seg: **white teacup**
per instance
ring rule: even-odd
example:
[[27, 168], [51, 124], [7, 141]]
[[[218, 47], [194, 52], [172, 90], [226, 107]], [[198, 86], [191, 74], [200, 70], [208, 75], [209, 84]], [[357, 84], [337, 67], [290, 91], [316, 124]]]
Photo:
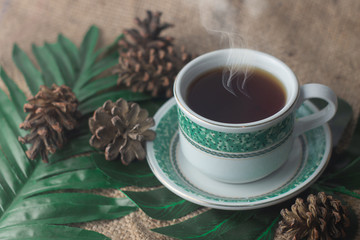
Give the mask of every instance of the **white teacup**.
[[[258, 51], [247, 49], [222, 49], [202, 55], [188, 63], [179, 73], [174, 84], [174, 94], [177, 104], [180, 135], [180, 149], [190, 163], [208, 176], [223, 182], [236, 183], [244, 183], [253, 181], [263, 178], [278, 169], [287, 159], [295, 138], [306, 131], [322, 125], [333, 117], [337, 108], [337, 97], [329, 87], [319, 84], [306, 84], [300, 87], [296, 77], [290, 68], [284, 63], [275, 57]], [[186, 102], [186, 95], [190, 84], [200, 75], [213, 69], [232, 65], [249, 66], [263, 70], [270, 73], [282, 83], [286, 92], [286, 101], [283, 108], [271, 116], [261, 120], [253, 122], [237, 124], [224, 123], [211, 120], [203, 117], [191, 110]], [[299, 119], [295, 119], [295, 113], [297, 109], [305, 100], [311, 98], [319, 98], [328, 102], [327, 106], [318, 112]], [[236, 61], [241, 58], [241, 63]]]

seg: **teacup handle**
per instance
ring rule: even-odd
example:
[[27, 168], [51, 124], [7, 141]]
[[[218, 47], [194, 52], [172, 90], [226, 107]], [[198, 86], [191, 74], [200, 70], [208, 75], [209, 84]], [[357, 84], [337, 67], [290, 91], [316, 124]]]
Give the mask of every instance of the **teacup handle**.
[[315, 98], [319, 98], [328, 102], [327, 106], [320, 110], [320, 111], [310, 115], [297, 119], [295, 123], [294, 129], [294, 133], [293, 133], [295, 137], [309, 130], [317, 127], [322, 125], [331, 119], [335, 115], [337, 108], [337, 97], [335, 93], [328, 87], [321, 84], [312, 83], [310, 84], [306, 84], [301, 87], [299, 97], [296, 108], [300, 107], [303, 102], [308, 99]]

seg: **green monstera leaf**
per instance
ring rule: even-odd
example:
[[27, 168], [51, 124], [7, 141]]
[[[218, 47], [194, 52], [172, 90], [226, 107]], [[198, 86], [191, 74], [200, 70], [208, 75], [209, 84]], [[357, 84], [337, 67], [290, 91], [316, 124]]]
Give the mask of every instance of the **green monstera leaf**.
[[[79, 101], [79, 109], [84, 117], [80, 121], [80, 125], [64, 148], [49, 156], [50, 164], [46, 164], [41, 161], [30, 161], [26, 156], [25, 152], [29, 146], [22, 145], [17, 141], [18, 136], [23, 136], [27, 133], [18, 127], [26, 115], [23, 111], [23, 106], [26, 101], [25, 95], [7, 74], [4, 69], [0, 67], [0, 76], [7, 87], [10, 94], [10, 98], [0, 89], [0, 235], [0, 239], [51, 239], [55, 236], [59, 239], [109, 239], [103, 234], [61, 225], [65, 224], [103, 219], [111, 219], [121, 217], [134, 211], [138, 208], [129, 198], [110, 198], [83, 191], [101, 188], [117, 188], [128, 186], [130, 183], [109, 177], [97, 167], [97, 162], [105, 161], [103, 154], [99, 153], [89, 146], [90, 135], [87, 124], [88, 113], [92, 112], [108, 99], [116, 100], [121, 97], [129, 101], [143, 101], [151, 99], [150, 95], [133, 93], [127, 90], [113, 90], [116, 85], [116, 76], [110, 76], [94, 79], [98, 75], [117, 64], [118, 60], [117, 51], [106, 55], [107, 50], [113, 47], [122, 36], [121, 34], [111, 45], [96, 51], [99, 32], [98, 27], [92, 26], [86, 34], [79, 49], [71, 41], [60, 34], [56, 43], [46, 43], [42, 46], [32, 45], [32, 51], [40, 69], [36, 68], [30, 59], [20, 47], [15, 44], [13, 50], [13, 60], [23, 75], [31, 94], [35, 95], [39, 89], [40, 85], [64, 84], [72, 88]], [[153, 177], [149, 170], [146, 181]]]

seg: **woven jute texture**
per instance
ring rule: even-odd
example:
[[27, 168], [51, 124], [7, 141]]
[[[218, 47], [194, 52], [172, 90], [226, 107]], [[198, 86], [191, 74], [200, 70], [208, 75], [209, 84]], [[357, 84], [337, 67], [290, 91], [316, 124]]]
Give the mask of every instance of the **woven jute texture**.
[[[269, 53], [284, 61], [295, 73], [300, 83], [318, 82], [331, 87], [337, 95], [350, 103], [354, 111], [354, 117], [360, 113], [360, 0], [322, 0], [316, 1], [308, 0], [298, 1], [276, 0], [265, 1], [259, 0], [205, 0], [201, 1], [181, 0], [176, 1], [156, 0], [63, 0], [59, 1], [39, 0], [0, 0], [0, 63], [25, 92], [29, 94], [22, 77], [13, 63], [11, 56], [12, 47], [15, 42], [31, 56], [31, 43], [40, 44], [55, 41], [58, 33], [62, 33], [79, 45], [85, 33], [91, 25], [96, 24], [101, 30], [101, 45], [110, 44], [123, 29], [133, 27], [135, 16], [144, 17], [147, 9], [163, 12], [163, 20], [175, 24], [175, 28], [165, 31], [169, 35], [175, 36], [177, 45], [183, 45], [191, 52], [198, 54], [221, 48], [234, 47], [246, 47]], [[174, 224], [174, 221], [159, 221], [151, 219], [139, 210], [120, 219], [85, 223], [73, 225], [102, 233], [113, 239], [169, 239], [154, 233], [148, 229]], [[123, 196], [119, 190], [97, 190], [96, 193], [112, 196]], [[351, 198], [345, 198], [360, 217], [359, 204]], [[0, 87], [6, 90], [1, 80]], [[180, 221], [197, 214], [184, 217]]]

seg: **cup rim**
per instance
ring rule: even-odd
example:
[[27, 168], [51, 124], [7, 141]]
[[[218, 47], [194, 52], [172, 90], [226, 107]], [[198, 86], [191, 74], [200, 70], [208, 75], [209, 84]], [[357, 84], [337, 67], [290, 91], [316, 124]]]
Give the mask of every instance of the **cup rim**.
[[[277, 58], [273, 56], [266, 53], [251, 49], [241, 48], [228, 48], [226, 49], [222, 49], [209, 52], [199, 56], [188, 63], [181, 69], [176, 78], [174, 82], [173, 93], [174, 91], [174, 97], [179, 107], [190, 117], [198, 123], [217, 128], [233, 128], [237, 129], [242, 128], [247, 128], [272, 123], [278, 119], [286, 115], [294, 108], [296, 103], [299, 96], [299, 83], [294, 73], [284, 62]], [[186, 103], [184, 98], [180, 93], [180, 89], [181, 79], [187, 71], [195, 65], [198, 64], [207, 59], [226, 52], [230, 52], [231, 51], [236, 51], [239, 53], [250, 54], [261, 57], [265, 58], [269, 61], [274, 62], [282, 67], [287, 73], [291, 75], [292, 80], [296, 83], [294, 84], [295, 90], [293, 95], [289, 96], [283, 108], [276, 113], [266, 118], [257, 121], [245, 123], [225, 123], [209, 119], [202, 116], [193, 111]], [[280, 79], [281, 83], [283, 81]]]

